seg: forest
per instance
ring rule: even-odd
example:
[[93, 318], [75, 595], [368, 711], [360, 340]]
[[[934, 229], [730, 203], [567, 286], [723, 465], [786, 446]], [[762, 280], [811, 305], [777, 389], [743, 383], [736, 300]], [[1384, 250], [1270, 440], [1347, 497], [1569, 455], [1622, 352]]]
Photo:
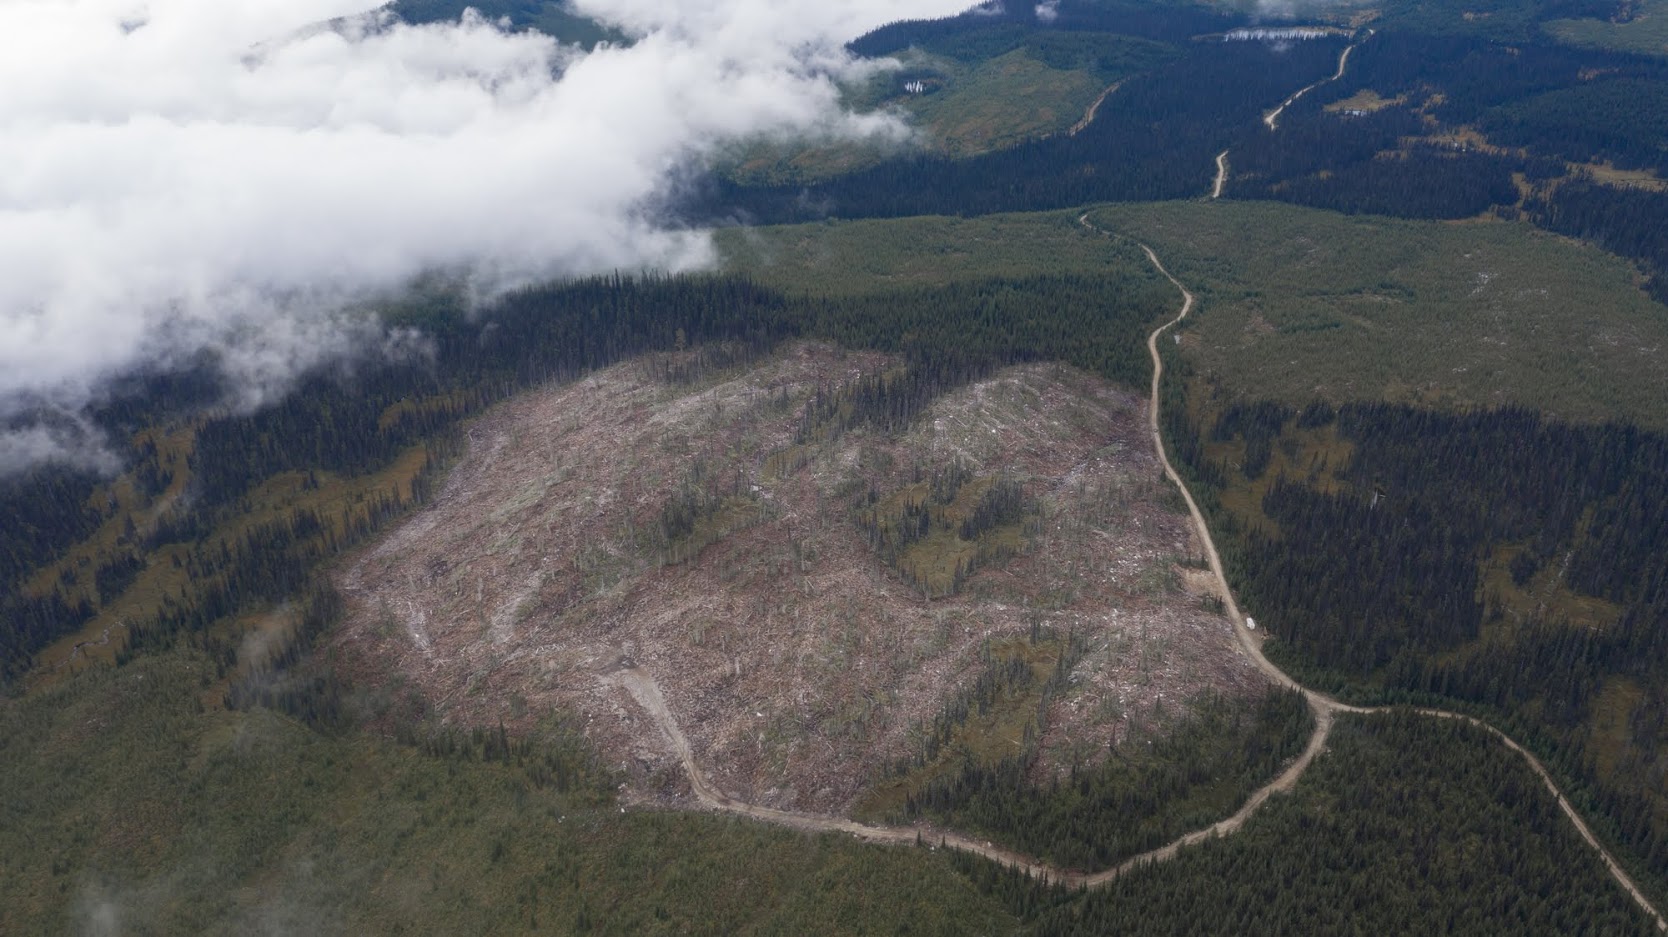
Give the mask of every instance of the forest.
[[[1539, 749], [1597, 810], [1596, 824], [1632, 850], [1655, 890], [1663, 891], [1668, 860], [1668, 807], [1661, 782], [1668, 735], [1668, 601], [1668, 436], [1624, 424], [1580, 425], [1555, 422], [1519, 408], [1449, 414], [1381, 403], [1313, 404], [1300, 410], [1256, 402], [1225, 408], [1202, 444], [1177, 448], [1208, 488], [1226, 563], [1245, 608], [1280, 639], [1269, 651], [1303, 678], [1360, 700], [1460, 707], [1486, 714]], [[1192, 432], [1179, 417], [1171, 432]]]
[[[1208, 842], [1166, 864], [1139, 869], [1076, 901], [1043, 908], [1028, 933], [1039, 935], [1139, 934], [1172, 935], [1325, 933], [1559, 935], [1648, 934], [1654, 926], [1637, 914], [1520, 759], [1457, 720], [1437, 720], [1405, 714], [1345, 717], [1334, 730], [1328, 748], [1294, 795], [1278, 799], [1233, 836]], [[1562, 896], [1555, 904], [1538, 899], [1554, 892]]]
[[989, 765], [967, 757], [957, 770], [941, 776], [907, 800], [897, 819], [905, 823], [928, 818], [953, 828], [975, 831], [1064, 868], [1099, 870], [1161, 845], [1229, 814], [1303, 748], [1313, 727], [1312, 713], [1299, 693], [1275, 690], [1251, 708], [1216, 697], [1193, 702], [1190, 715], [1158, 738], [1114, 746], [1099, 764], [1072, 766], [1067, 774], [1038, 785], [1028, 777], [1035, 758], [1036, 732], [1029, 733], [1027, 749]]

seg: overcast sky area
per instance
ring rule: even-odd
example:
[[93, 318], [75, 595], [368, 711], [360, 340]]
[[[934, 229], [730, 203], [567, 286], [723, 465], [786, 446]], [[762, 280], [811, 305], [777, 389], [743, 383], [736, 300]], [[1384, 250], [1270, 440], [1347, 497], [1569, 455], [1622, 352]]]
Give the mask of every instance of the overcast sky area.
[[[0, 472], [50, 456], [93, 459], [98, 447], [76, 431], [76, 417], [113, 376], [181, 362], [212, 348], [248, 407], [285, 391], [299, 372], [325, 359], [385, 341], [342, 308], [432, 270], [467, 272], [487, 290], [554, 275], [650, 267], [679, 271], [712, 263], [705, 236], [655, 228], [642, 208], [728, 141], [759, 134], [903, 135], [907, 130], [887, 119], [841, 113], [832, 78], [853, 73], [840, 44], [885, 21], [955, 14], [966, 0], [577, 0], [575, 7], [641, 38], [633, 46], [586, 53], [478, 21], [456, 26], [393, 26], [361, 0], [4, 0], [0, 8], [0, 311], [0, 428], [26, 407], [56, 410], [55, 426], [0, 429]], [[336, 30], [315, 24], [350, 17]]]

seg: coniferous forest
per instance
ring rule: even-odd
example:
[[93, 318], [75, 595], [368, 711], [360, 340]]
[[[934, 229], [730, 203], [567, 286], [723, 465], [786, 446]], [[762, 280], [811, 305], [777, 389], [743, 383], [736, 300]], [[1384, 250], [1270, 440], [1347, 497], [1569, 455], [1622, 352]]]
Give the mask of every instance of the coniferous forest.
[[1580, 426], [1547, 421], [1533, 412], [1511, 409], [1454, 415], [1385, 404], [1315, 405], [1298, 410], [1264, 404], [1230, 407], [1209, 434], [1224, 455], [1212, 462], [1209, 445], [1191, 449], [1197, 479], [1213, 481], [1214, 496], [1262, 480], [1256, 516], [1219, 507], [1213, 513], [1228, 565], [1246, 608], [1274, 632], [1280, 659], [1315, 683], [1367, 701], [1457, 705], [1485, 714], [1529, 742], [1580, 787], [1600, 826], [1627, 846], [1658, 883], [1668, 863], [1668, 829], [1662, 822], [1668, 674], [1668, 436], [1625, 425]]
[[[1329, 753], [1317, 762], [1299, 792], [1251, 819], [1239, 833], [1190, 850], [1172, 864], [1142, 868], [1079, 900], [1040, 912], [1037, 935], [1141, 934], [1350, 933], [1585, 934], [1648, 934], [1653, 926], [1638, 919], [1542, 787], [1517, 758], [1465, 724], [1400, 715], [1345, 718], [1332, 734]], [[1401, 891], [1398, 876], [1377, 870], [1406, 869], [1430, 886], [1416, 897]], [[1536, 893], [1568, 886], [1577, 897], [1557, 908], [1536, 903]]]

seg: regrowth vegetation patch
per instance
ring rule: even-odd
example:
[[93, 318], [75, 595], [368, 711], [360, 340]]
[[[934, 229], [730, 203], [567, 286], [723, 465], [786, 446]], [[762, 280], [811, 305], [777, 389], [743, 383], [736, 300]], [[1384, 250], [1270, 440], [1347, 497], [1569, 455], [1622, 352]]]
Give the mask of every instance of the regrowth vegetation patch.
[[917, 150], [955, 158], [974, 156], [1033, 138], [1067, 131], [1082, 119], [1092, 104], [1118, 76], [1162, 62], [1170, 53], [1166, 46], [1120, 37], [1107, 37], [1105, 58], [1084, 62], [1061, 56], [1040, 57], [1033, 49], [1017, 48], [987, 60], [968, 61], [912, 50], [900, 56], [901, 68], [880, 72], [863, 85], [846, 90], [846, 106], [861, 112], [891, 111], [905, 118], [916, 136], [901, 143], [852, 142], [805, 145], [799, 142], [757, 142], [743, 149], [727, 173], [743, 183], [764, 184], [817, 181], [871, 166], [904, 150]]
[[1084, 761], [1038, 783], [1033, 763], [1047, 730], [1050, 712], [1068, 688], [1071, 635], [1055, 650], [1053, 669], [1044, 676], [1026, 654], [1035, 644], [992, 654], [986, 675], [958, 701], [964, 719], [993, 720], [992, 732], [945, 733], [937, 764], [926, 760], [891, 786], [898, 791], [880, 803], [891, 804], [901, 792], [904, 802], [889, 813], [894, 820], [930, 820], [983, 834], [1065, 868], [1100, 870], [1229, 816], [1247, 797], [1301, 751], [1313, 728], [1313, 715], [1299, 693], [1271, 692], [1250, 708], [1241, 701], [1210, 695], [1176, 704], [1183, 716], [1148, 737], [1139, 732], [1108, 745], [1108, 753], [1078, 751]]
[[1026, 537], [1040, 532], [1041, 507], [1016, 480], [1000, 475], [975, 477], [965, 466], [956, 464], [934, 471], [932, 479], [915, 483], [882, 498], [878, 491], [870, 490], [870, 506], [859, 511], [858, 522], [879, 555], [927, 595], [947, 596], [959, 591], [968, 578], [982, 567], [1012, 557], [1026, 546]]
[[1247, 399], [1274, 399], [1298, 408], [1311, 401], [1384, 400], [1452, 408], [1517, 404], [1576, 421], [1628, 418], [1648, 426], [1668, 426], [1668, 309], [1641, 294], [1626, 263], [1600, 251], [1519, 226], [1501, 224], [1456, 226], [1381, 218], [1353, 218], [1273, 204], [1173, 204], [1110, 207], [1095, 211], [1092, 222], [1152, 244], [1179, 278], [1200, 294], [1201, 308], [1180, 333], [1183, 351], [1202, 381], [1195, 405]]
[[1543, 31], [1561, 41], [1576, 46], [1607, 49], [1668, 57], [1668, 4], [1658, 0], [1624, 0], [1611, 16], [1552, 20], [1543, 23]]
[[1099, 273], [1143, 279], [1151, 291], [1153, 316], [1160, 315], [1169, 297], [1159, 283], [1143, 275], [1145, 259], [1134, 246], [1107, 238], [1077, 223], [1078, 212], [1061, 212], [991, 215], [973, 218], [929, 216], [883, 220], [827, 221], [808, 224], [719, 229], [714, 234], [724, 268], [789, 293], [834, 296], [871, 294], [913, 287], [928, 287], [996, 277]]

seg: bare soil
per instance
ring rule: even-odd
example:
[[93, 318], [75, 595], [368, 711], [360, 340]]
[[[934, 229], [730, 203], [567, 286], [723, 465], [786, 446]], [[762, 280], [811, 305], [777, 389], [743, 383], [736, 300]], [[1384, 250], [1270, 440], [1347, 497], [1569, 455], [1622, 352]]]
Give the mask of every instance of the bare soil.
[[[683, 759], [618, 679], [627, 670], [652, 677], [717, 794], [761, 807], [843, 815], [885, 764], [913, 750], [917, 729], [980, 671], [980, 645], [1047, 626], [1089, 635], [1091, 647], [1049, 715], [1038, 773], [1105, 755], [1109, 743], [1160, 728], [1203, 690], [1248, 697], [1265, 691], [1267, 681], [1240, 650], [1230, 621], [1206, 609], [1190, 587], [1216, 590], [1179, 564], [1205, 554], [1187, 514], [1165, 503], [1171, 490], [1150, 439], [1145, 399], [1057, 364], [1011, 368], [941, 397], [904, 433], [858, 427], [830, 441], [796, 444], [796, 430], [811, 394], [899, 366], [884, 356], [800, 343], [760, 363], [680, 383], [669, 378], [696, 361], [695, 352], [638, 359], [571, 384], [529, 392], [495, 409], [471, 426], [469, 449], [433, 503], [353, 561], [340, 575], [350, 610], [337, 650], [360, 681], [399, 693], [402, 704], [454, 724], [526, 726], [553, 709], [578, 712], [588, 736], [627, 780], [628, 796], [670, 803], [695, 802]], [[1016, 557], [973, 574], [956, 596], [929, 599], [878, 557], [853, 517], [871, 489], [885, 497], [958, 460], [980, 475], [1007, 472], [1041, 505], [1041, 525]], [[662, 509], [679, 491], [704, 485], [729, 491], [722, 509], [696, 526], [704, 546], [680, 563], [659, 532]]]

